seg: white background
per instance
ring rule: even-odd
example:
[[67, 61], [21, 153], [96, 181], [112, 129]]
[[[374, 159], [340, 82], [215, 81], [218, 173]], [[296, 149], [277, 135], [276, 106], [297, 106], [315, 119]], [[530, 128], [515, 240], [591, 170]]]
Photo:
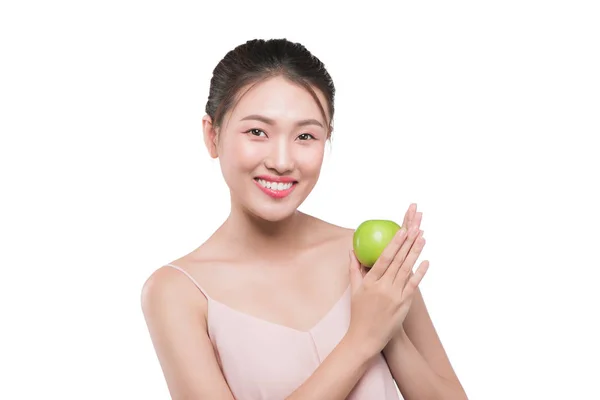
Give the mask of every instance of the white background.
[[140, 288], [152, 271], [194, 249], [216, 229], [229, 212], [228, 192], [216, 161], [209, 159], [202, 141], [201, 123], [212, 71], [227, 51], [249, 39], [283, 37], [302, 43], [325, 63], [337, 87], [335, 130], [320, 181], [301, 210], [341, 225], [354, 228], [366, 218], [401, 219], [411, 201], [419, 205], [428, 242], [422, 257], [432, 263], [421, 287], [432, 318], [456, 370], [471, 399], [599, 399], [598, 291], [600, 200], [598, 193], [600, 114], [600, 14], [594, 1], [420, 1], [391, 6], [375, 0], [356, 5], [304, 1], [295, 3], [255, 1], [233, 6], [232, 2], [122, 1], [5, 1], [0, 7], [0, 133], [2, 268], [0, 278], [0, 399], [168, 399], [168, 393], [140, 308]]

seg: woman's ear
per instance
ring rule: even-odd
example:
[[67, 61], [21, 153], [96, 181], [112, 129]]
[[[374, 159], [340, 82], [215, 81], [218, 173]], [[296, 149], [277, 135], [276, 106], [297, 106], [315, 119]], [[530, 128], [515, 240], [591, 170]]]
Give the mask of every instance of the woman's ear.
[[218, 158], [217, 143], [218, 138], [217, 133], [212, 123], [211, 116], [205, 115], [202, 119], [203, 130], [204, 140], [206, 146], [209, 153], [212, 158]]

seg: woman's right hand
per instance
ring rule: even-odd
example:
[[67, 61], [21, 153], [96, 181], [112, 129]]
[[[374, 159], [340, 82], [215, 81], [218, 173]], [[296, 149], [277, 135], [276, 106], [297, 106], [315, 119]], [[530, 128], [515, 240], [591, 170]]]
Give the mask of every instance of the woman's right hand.
[[364, 274], [361, 266], [354, 253], [350, 252], [351, 263], [350, 270], [350, 277], [352, 294], [351, 307], [351, 321], [346, 336], [355, 346], [359, 346], [368, 356], [374, 356], [384, 348], [397, 331], [402, 330], [402, 324], [409, 310], [413, 294], [427, 271], [429, 265], [428, 261], [422, 261], [415, 273], [411, 274], [413, 267], [423, 248], [425, 241], [417, 225], [413, 225], [407, 232], [406, 226], [399, 230], [370, 270]]

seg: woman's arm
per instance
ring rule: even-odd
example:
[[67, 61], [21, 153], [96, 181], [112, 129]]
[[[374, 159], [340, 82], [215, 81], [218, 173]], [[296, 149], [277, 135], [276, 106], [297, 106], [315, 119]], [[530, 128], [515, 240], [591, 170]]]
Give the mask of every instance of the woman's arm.
[[436, 332], [425, 305], [421, 292], [417, 288], [410, 309], [403, 324], [404, 330], [397, 333], [385, 348], [383, 352], [392, 373], [403, 396], [406, 400], [423, 399], [465, 400], [467, 396], [460, 382], [453, 369], [441, 342]]
[[203, 296], [198, 296], [198, 290], [188, 282], [188, 278], [171, 268], [163, 267], [155, 271], [146, 281], [142, 290], [142, 309], [172, 400], [212, 399], [219, 400], [235, 400], [219, 368], [212, 344], [207, 333], [206, 318], [206, 301]]
[[285, 400], [320, 400], [324, 399], [333, 400], [343, 400], [347, 398], [349, 394], [368, 368], [371, 361], [374, 357], [376, 353], [360, 351], [360, 343], [356, 342], [347, 334], [306, 381]]

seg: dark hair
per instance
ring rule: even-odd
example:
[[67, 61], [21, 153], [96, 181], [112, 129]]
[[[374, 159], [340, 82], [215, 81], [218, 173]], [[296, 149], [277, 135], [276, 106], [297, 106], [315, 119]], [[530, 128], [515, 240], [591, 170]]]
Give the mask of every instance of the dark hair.
[[[248, 90], [258, 82], [277, 76], [281, 76], [306, 88], [318, 104], [328, 129], [328, 136], [331, 132], [334, 109], [335, 88], [332, 80], [323, 63], [301, 44], [292, 42], [285, 39], [254, 39], [240, 45], [229, 51], [213, 70], [213, 76], [210, 83], [209, 95], [205, 110], [213, 122], [213, 127], [217, 128], [222, 125], [224, 116], [240, 99], [243, 95], [238, 95], [239, 91], [247, 85], [251, 85]], [[323, 108], [312, 86], [320, 90], [325, 95], [330, 118], [328, 122], [327, 114]]]

